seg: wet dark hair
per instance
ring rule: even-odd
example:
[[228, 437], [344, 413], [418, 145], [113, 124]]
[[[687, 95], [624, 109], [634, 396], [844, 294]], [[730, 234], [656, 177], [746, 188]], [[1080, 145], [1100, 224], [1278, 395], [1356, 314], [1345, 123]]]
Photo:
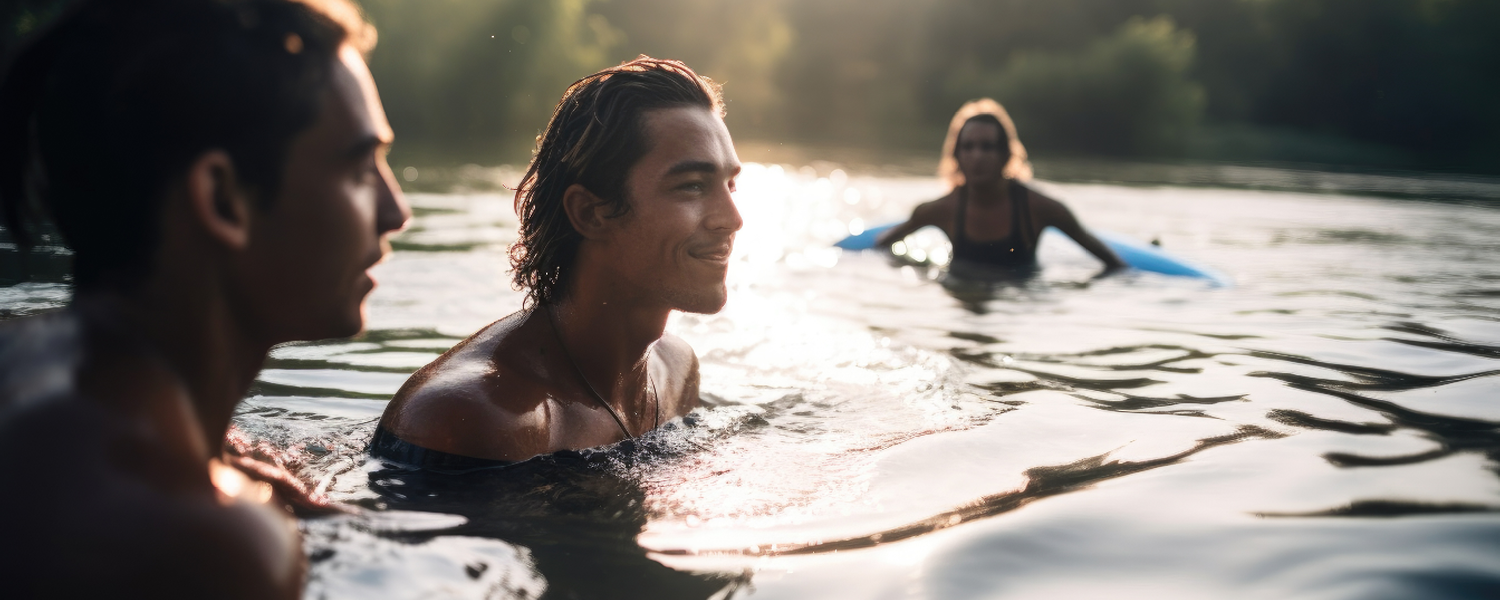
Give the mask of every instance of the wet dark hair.
[[680, 61], [656, 59], [644, 56], [578, 80], [565, 91], [544, 132], [538, 138], [534, 156], [516, 191], [515, 208], [520, 221], [519, 238], [508, 250], [516, 287], [527, 290], [527, 304], [546, 304], [558, 299], [582, 238], [571, 223], [561, 202], [565, 191], [575, 182], [610, 203], [610, 218], [626, 215], [630, 209], [624, 186], [629, 169], [650, 150], [642, 119], [647, 111], [688, 106], [704, 107], [723, 117], [724, 107], [719, 84], [697, 74]]
[[374, 44], [374, 31], [347, 0], [82, 0], [13, 55], [0, 86], [0, 210], [4, 225], [23, 246], [32, 243], [40, 211], [50, 218], [74, 254], [74, 282], [80, 289], [98, 285], [127, 286], [149, 273], [151, 256], [158, 243], [161, 200], [172, 184], [202, 153], [219, 148], [231, 157], [239, 180], [264, 208], [276, 193], [291, 139], [314, 123], [340, 47], [346, 42], [365, 52]]

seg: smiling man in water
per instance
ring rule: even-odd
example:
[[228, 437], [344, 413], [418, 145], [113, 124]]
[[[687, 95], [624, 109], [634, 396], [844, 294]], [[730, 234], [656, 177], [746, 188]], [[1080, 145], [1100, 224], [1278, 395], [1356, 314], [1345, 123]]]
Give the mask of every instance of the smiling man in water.
[[717, 86], [679, 62], [643, 57], [576, 81], [565, 93], [538, 144], [536, 154], [516, 193], [521, 239], [510, 249], [516, 284], [528, 289], [528, 307], [484, 328], [411, 377], [388, 406], [370, 449], [376, 456], [410, 464], [458, 470], [526, 459], [540, 454], [605, 445], [638, 436], [698, 405], [698, 362], [691, 347], [663, 330], [672, 310], [714, 314], [726, 303], [725, 277], [734, 236], [743, 223], [731, 196], [741, 166], [722, 118], [723, 104]]
[[297, 598], [306, 565], [289, 505], [299, 502], [297, 486], [263, 466], [222, 452], [230, 419], [272, 346], [281, 342], [353, 335], [363, 327], [363, 301], [375, 284], [366, 271], [385, 255], [385, 236], [401, 227], [410, 215], [383, 157], [392, 135], [361, 53], [374, 42], [370, 28], [345, 0], [99, 0], [81, 2], [17, 56], [0, 85], [0, 202], [8, 229], [24, 241], [30, 228], [22, 214], [35, 202], [42, 205], [74, 253], [74, 297], [67, 309], [6, 324], [0, 331], [0, 452], [9, 457], [0, 507], [6, 559], [0, 562], [0, 596], [26, 598]]

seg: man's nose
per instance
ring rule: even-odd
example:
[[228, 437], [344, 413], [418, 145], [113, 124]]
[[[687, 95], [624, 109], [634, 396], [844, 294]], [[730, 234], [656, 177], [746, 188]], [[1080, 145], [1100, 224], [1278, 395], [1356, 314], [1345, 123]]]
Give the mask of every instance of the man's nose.
[[713, 204], [713, 208], [707, 223], [709, 229], [717, 231], [726, 230], [731, 233], [740, 230], [743, 226], [743, 220], [738, 210], [731, 189], [727, 185], [722, 188], [720, 193]]
[[376, 221], [377, 233], [382, 234], [403, 229], [412, 215], [411, 210], [398, 183], [388, 165], [384, 165], [381, 169], [382, 180], [377, 191], [377, 208]]

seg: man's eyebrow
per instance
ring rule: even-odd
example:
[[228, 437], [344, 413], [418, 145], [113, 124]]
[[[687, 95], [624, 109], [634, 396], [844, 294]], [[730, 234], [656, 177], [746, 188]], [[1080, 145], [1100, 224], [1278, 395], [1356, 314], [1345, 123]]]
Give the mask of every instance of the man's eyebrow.
[[351, 158], [360, 158], [381, 147], [389, 146], [392, 140], [382, 139], [379, 135], [371, 134], [361, 138], [350, 145], [347, 151], [347, 156]]
[[683, 161], [674, 165], [666, 172], [666, 176], [670, 176], [688, 172], [715, 173], [719, 171], [718, 166], [714, 163], [706, 161]]

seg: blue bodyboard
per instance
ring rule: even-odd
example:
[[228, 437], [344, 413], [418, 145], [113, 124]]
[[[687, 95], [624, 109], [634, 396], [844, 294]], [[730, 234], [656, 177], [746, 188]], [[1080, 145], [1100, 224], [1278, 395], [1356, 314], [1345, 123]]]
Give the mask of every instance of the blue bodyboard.
[[[1169, 275], [1207, 279], [1219, 285], [1231, 285], [1231, 279], [1215, 270], [1174, 256], [1154, 245], [1124, 235], [1098, 230], [1089, 231], [1118, 255], [1126, 264], [1135, 269]], [[858, 235], [850, 235], [833, 245], [846, 250], [863, 250], [875, 248], [877, 236], [901, 223], [891, 223], [867, 229]], [[1073, 240], [1050, 226], [1044, 233], [1044, 236]]]
[[870, 228], [859, 234], [855, 235], [851, 235], [833, 244], [837, 247], [848, 250], [863, 250], [875, 248], [877, 237], [900, 223], [891, 223], [883, 225]]

